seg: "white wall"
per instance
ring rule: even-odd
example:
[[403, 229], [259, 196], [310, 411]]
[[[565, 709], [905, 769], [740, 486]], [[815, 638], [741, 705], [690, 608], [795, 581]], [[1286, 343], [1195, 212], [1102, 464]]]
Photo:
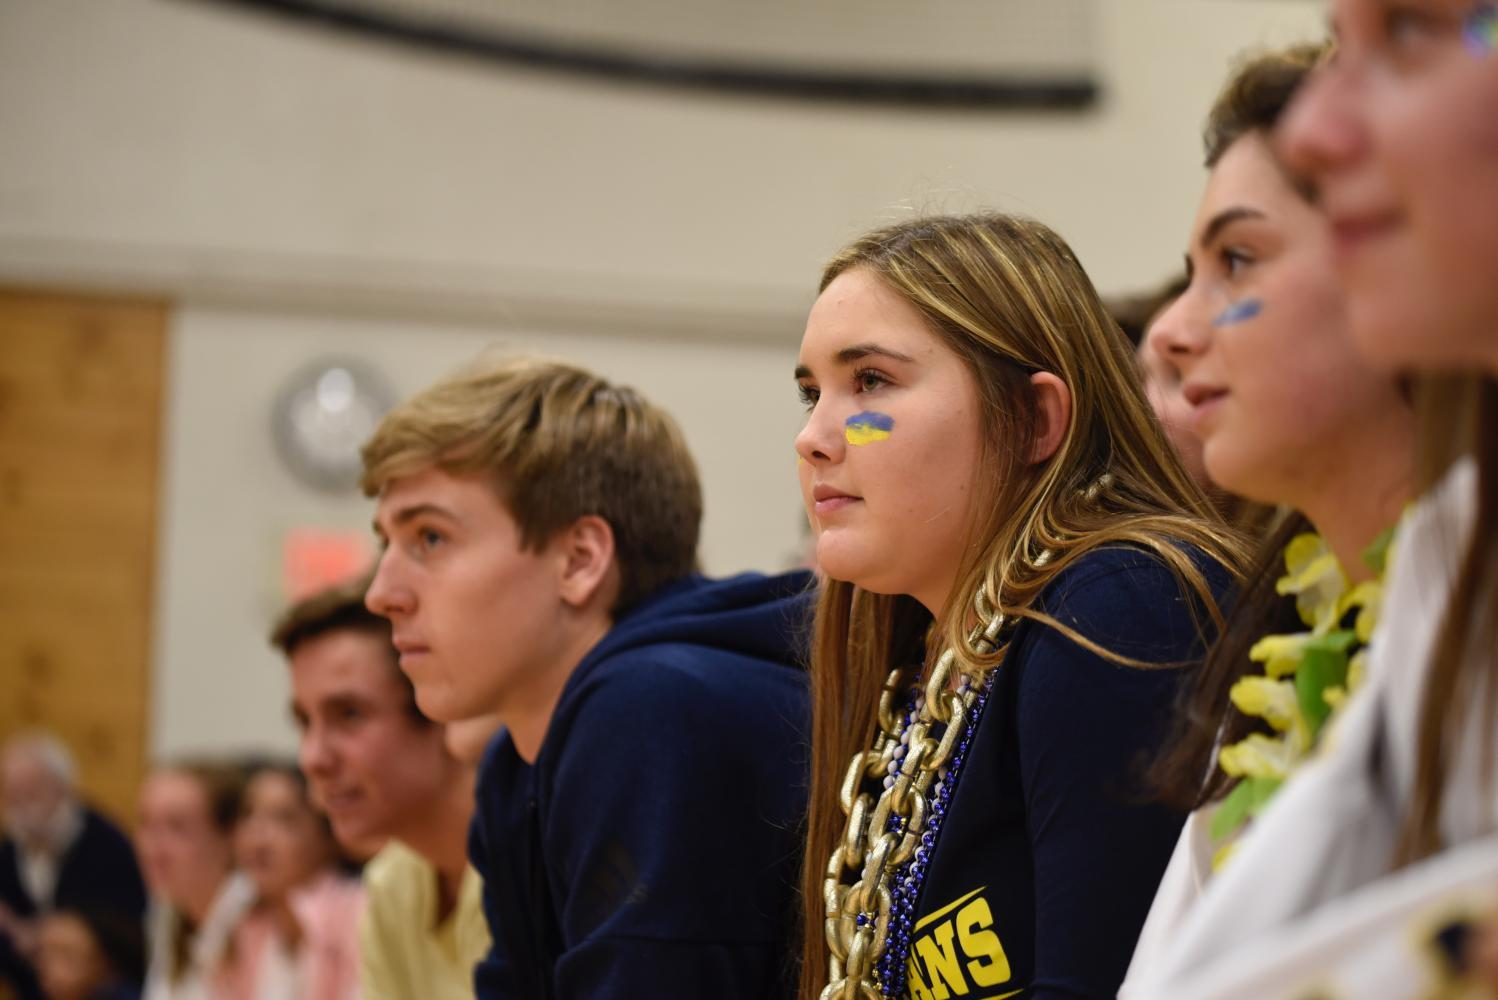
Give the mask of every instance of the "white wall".
[[1154, 283], [1177, 262], [1200, 183], [1198, 121], [1235, 50], [1314, 36], [1323, 12], [1309, 0], [1099, 0], [1099, 60], [1106, 99], [1095, 111], [1057, 116], [886, 111], [677, 94], [507, 71], [287, 28], [282, 23], [182, 0], [0, 0], [0, 281], [163, 292], [180, 302], [172, 333], [156, 640], [153, 745], [157, 751], [290, 744], [283, 670], [263, 644], [274, 596], [278, 533], [296, 523], [362, 527], [369, 507], [358, 498], [326, 501], [294, 484], [271, 453], [268, 408], [281, 381], [316, 353], [359, 352], [408, 392], [495, 342], [568, 356], [640, 387], [679, 414], [702, 466], [708, 497], [704, 560], [715, 571], [780, 565], [797, 540], [790, 443], [799, 416], [789, 382], [796, 335], [821, 259], [861, 229], [915, 209], [1001, 208], [1035, 214], [1065, 234], [1106, 291]]
[[1067, 235], [1105, 290], [1153, 282], [1177, 259], [1199, 174], [1198, 124], [1230, 54], [1249, 44], [1299, 39], [1318, 30], [1322, 12], [1312, 0], [1099, 0], [1099, 61], [1107, 97], [1096, 111], [1061, 116], [913, 112], [694, 96], [490, 68], [323, 34], [189, 0], [7, 0], [0, 4], [0, 274], [74, 270], [89, 277], [152, 280], [175, 287], [309, 295], [332, 289], [432, 300], [627, 302], [780, 316], [798, 312], [819, 261], [862, 227], [909, 209], [985, 205], [1033, 213]]

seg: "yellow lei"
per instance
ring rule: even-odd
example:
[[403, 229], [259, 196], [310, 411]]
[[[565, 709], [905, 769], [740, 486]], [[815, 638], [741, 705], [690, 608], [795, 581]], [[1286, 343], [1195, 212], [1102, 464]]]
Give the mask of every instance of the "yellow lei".
[[1365, 669], [1368, 643], [1381, 611], [1384, 571], [1391, 553], [1393, 530], [1381, 535], [1362, 557], [1374, 571], [1374, 578], [1352, 587], [1337, 560], [1317, 533], [1298, 534], [1286, 547], [1284, 557], [1287, 574], [1275, 583], [1278, 594], [1295, 596], [1298, 613], [1308, 631], [1263, 637], [1250, 650], [1250, 659], [1265, 666], [1263, 675], [1247, 675], [1235, 683], [1229, 695], [1237, 710], [1268, 723], [1274, 735], [1255, 733], [1218, 751], [1218, 767], [1238, 782], [1218, 806], [1210, 824], [1213, 840], [1221, 845], [1214, 856], [1214, 869], [1223, 865], [1247, 822], [1266, 806], [1285, 779], [1310, 755], [1327, 723], [1361, 682]]

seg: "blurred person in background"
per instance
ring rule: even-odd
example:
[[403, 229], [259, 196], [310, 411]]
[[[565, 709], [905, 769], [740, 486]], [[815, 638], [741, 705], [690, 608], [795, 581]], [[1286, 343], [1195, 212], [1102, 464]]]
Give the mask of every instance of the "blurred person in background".
[[1190, 407], [1181, 396], [1181, 374], [1161, 353], [1146, 349], [1148, 332], [1155, 319], [1178, 298], [1188, 285], [1186, 277], [1180, 274], [1152, 291], [1107, 303], [1110, 312], [1133, 346], [1148, 399], [1169, 440], [1194, 481], [1211, 495], [1219, 491], [1207, 475], [1202, 462], [1202, 444], [1189, 419]]
[[95, 907], [55, 909], [39, 920], [36, 966], [43, 994], [49, 1000], [138, 1000], [145, 973], [145, 944], [141, 923], [138, 917]]
[[354, 854], [379, 846], [380, 850], [364, 868], [365, 908], [360, 924], [360, 987], [366, 1000], [453, 1000], [473, 996], [473, 968], [490, 947], [480, 880], [467, 861], [468, 829], [474, 806], [474, 768], [447, 750], [445, 727], [426, 718], [417, 707], [412, 686], [399, 668], [388, 621], [365, 608], [365, 582], [360, 581], [312, 595], [288, 608], [274, 628], [270, 641], [287, 659], [291, 678], [293, 714], [300, 732], [299, 762], [311, 788], [313, 801], [326, 813], [338, 841]]
[[364, 902], [360, 880], [351, 876], [326, 817], [312, 806], [305, 777], [294, 764], [272, 762], [252, 769], [234, 839], [238, 866], [255, 886], [256, 903], [236, 930], [233, 941], [232, 972], [224, 994], [230, 1000], [350, 1000], [358, 995], [358, 923]]
[[231, 942], [238, 926], [254, 900], [254, 886], [233, 867], [233, 832], [241, 809], [244, 775], [239, 766], [202, 760], [184, 760], [159, 766], [148, 775], [141, 790], [136, 847], [152, 898], [148, 932], [149, 960], [145, 997], [149, 1000], [209, 1000], [216, 997], [216, 985], [226, 971]]
[[146, 892], [129, 839], [113, 822], [82, 800], [77, 788], [75, 763], [65, 744], [49, 733], [34, 732], [13, 737], [0, 751], [0, 803], [4, 811], [5, 837], [0, 843], [0, 982], [8, 980], [21, 998], [36, 996], [37, 985], [28, 960], [36, 945], [36, 919], [54, 908], [90, 905], [111, 909], [139, 922], [145, 912]]
[[1277, 521], [1280, 512], [1274, 506], [1253, 501], [1226, 491], [1210, 478], [1203, 462], [1203, 443], [1192, 419], [1193, 408], [1183, 395], [1183, 374], [1170, 353], [1151, 344], [1151, 332], [1159, 318], [1189, 286], [1189, 279], [1183, 273], [1149, 292], [1124, 298], [1117, 298], [1106, 303], [1110, 313], [1133, 345], [1147, 398], [1168, 439], [1193, 479], [1211, 498], [1225, 521], [1255, 541], [1266, 535]]

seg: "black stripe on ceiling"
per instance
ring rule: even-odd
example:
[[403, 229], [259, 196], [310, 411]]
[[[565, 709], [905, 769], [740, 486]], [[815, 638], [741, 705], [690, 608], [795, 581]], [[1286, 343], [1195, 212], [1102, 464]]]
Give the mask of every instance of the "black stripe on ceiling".
[[785, 99], [961, 110], [1079, 111], [1090, 107], [1099, 99], [1099, 85], [1089, 76], [1036, 77], [1003, 75], [950, 77], [830, 71], [751, 65], [730, 65], [697, 59], [581, 47], [487, 29], [475, 30], [456, 25], [308, 0], [214, 0], [223, 5], [250, 8], [380, 40], [504, 65], [649, 86]]

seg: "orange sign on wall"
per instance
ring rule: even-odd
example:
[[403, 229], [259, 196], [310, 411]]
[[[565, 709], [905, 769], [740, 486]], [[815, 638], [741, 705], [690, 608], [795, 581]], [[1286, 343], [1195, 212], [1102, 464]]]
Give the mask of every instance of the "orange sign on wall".
[[282, 546], [282, 590], [287, 599], [294, 602], [326, 588], [346, 583], [358, 577], [372, 566], [374, 558], [373, 548], [369, 535], [363, 531], [295, 528], [286, 532]]

